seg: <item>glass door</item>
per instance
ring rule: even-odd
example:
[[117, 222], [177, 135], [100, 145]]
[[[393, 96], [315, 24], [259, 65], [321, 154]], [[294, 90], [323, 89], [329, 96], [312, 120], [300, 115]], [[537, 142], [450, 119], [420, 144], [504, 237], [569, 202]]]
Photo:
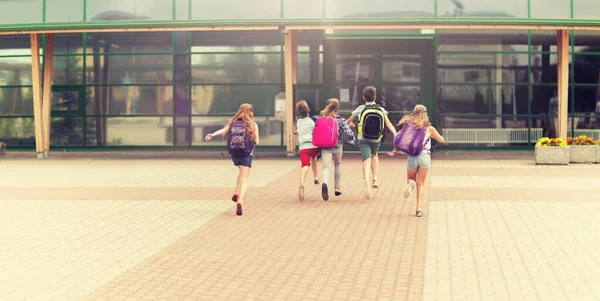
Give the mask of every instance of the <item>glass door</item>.
[[50, 146], [83, 146], [84, 143], [86, 127], [85, 122], [85, 89], [79, 86], [53, 86], [51, 94], [51, 121]]
[[[324, 42], [324, 79], [326, 95], [320, 102], [321, 108], [328, 97], [337, 97], [340, 101], [340, 114], [348, 118], [355, 108], [363, 103], [361, 90], [370, 85], [377, 87], [377, 103], [384, 107], [389, 113], [390, 119], [395, 125], [403, 115], [411, 111], [416, 104], [426, 105], [433, 123], [435, 119], [434, 51], [432, 39], [386, 39], [382, 40], [370, 39], [331, 39]], [[390, 150], [392, 146], [392, 135], [386, 130], [383, 140], [382, 150]]]

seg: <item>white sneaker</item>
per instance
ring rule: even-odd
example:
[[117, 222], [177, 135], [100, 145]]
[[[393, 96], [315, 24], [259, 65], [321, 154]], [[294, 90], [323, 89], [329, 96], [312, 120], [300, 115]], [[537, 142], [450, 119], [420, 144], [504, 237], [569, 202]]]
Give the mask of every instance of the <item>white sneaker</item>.
[[404, 196], [405, 198], [409, 198], [411, 195], [416, 185], [416, 182], [414, 180], [410, 180], [406, 187], [404, 191]]
[[364, 194], [365, 198], [370, 199], [372, 195], [371, 194], [370, 186], [371, 186], [368, 180], [364, 180], [363, 182], [364, 190]]

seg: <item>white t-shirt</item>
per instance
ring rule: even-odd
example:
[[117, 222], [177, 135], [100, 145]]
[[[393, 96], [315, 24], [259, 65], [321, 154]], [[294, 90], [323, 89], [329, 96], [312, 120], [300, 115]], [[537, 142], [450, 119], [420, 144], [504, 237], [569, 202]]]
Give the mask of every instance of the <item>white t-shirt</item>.
[[318, 148], [312, 144], [312, 134], [315, 127], [315, 121], [309, 117], [305, 117], [303, 118], [299, 118], [296, 122], [296, 130], [298, 134], [299, 140], [299, 150], [305, 149]]

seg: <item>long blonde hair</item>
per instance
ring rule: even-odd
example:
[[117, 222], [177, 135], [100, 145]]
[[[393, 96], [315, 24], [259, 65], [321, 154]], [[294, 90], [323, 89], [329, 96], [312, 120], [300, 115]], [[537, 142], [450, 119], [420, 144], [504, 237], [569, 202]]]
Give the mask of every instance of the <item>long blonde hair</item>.
[[336, 116], [336, 112], [338, 111], [339, 107], [339, 100], [335, 98], [331, 98], [327, 100], [325, 109], [324, 109], [320, 112], [323, 117], [330, 118], [335, 118]]
[[431, 124], [427, 112], [427, 108], [423, 105], [419, 104], [415, 106], [413, 110], [410, 114], [406, 115], [398, 122], [398, 126], [401, 125], [408, 123], [413, 122], [415, 123], [416, 127], [421, 128], [425, 126], [430, 126]]
[[247, 124], [247, 135], [250, 135], [251, 140], [256, 141], [255, 124], [253, 110], [253, 105], [246, 103], [240, 104], [240, 106], [236, 114], [229, 121], [225, 128], [225, 132], [228, 132], [230, 128], [232, 123], [238, 120], [244, 120]]

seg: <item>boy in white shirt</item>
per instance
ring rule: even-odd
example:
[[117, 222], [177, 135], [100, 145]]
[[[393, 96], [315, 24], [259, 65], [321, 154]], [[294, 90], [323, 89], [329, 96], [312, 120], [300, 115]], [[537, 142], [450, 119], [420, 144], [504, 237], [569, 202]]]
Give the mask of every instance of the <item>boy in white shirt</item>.
[[299, 137], [299, 148], [301, 164], [301, 174], [298, 197], [300, 201], [304, 201], [304, 194], [305, 182], [309, 167], [312, 165], [313, 174], [315, 179], [314, 183], [319, 185], [317, 160], [321, 150], [312, 144], [312, 133], [315, 127], [315, 123], [316, 117], [309, 116], [310, 108], [305, 100], [301, 100], [296, 105], [296, 112], [299, 117], [296, 122], [295, 127], [296, 128], [295, 132]]

